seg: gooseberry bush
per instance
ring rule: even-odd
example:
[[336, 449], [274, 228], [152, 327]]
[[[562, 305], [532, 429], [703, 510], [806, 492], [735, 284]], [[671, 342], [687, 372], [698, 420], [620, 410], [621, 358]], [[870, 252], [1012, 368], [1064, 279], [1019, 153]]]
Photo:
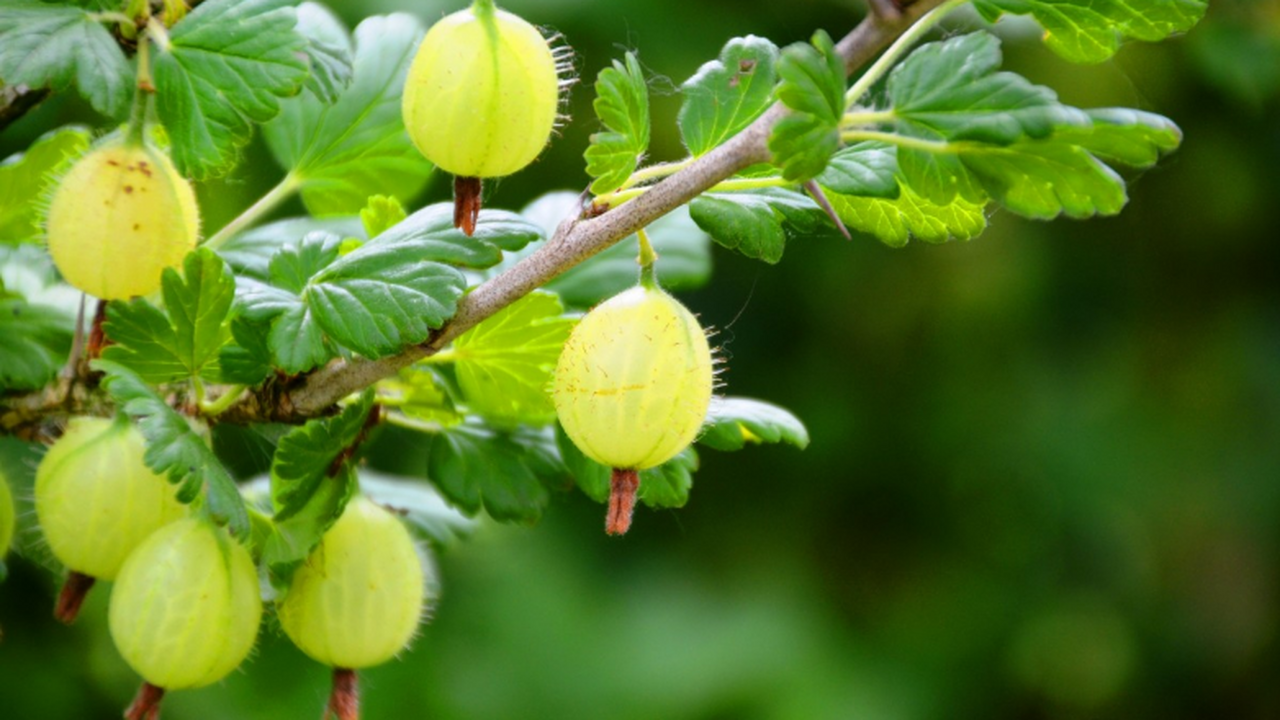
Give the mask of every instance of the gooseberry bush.
[[[428, 557], [471, 531], [479, 514], [500, 522], [534, 523], [560, 491], [577, 490], [606, 505], [606, 532], [625, 534], [637, 505], [675, 509], [688, 502], [700, 448], [732, 452], [756, 443], [808, 444], [805, 425], [780, 406], [727, 393], [704, 325], [670, 293], [708, 282], [711, 243], [772, 265], [795, 238], [837, 235], [892, 245], [974, 239], [997, 209], [1040, 220], [1118, 214], [1128, 199], [1121, 168], [1147, 168], [1180, 144], [1181, 131], [1164, 116], [1125, 108], [1077, 108], [1002, 66], [999, 26], [1007, 15], [1040, 25], [1044, 42], [1067, 62], [1104, 62], [1127, 40], [1158, 41], [1190, 29], [1205, 12], [1205, 0], [876, 0], [864, 21], [836, 43], [825, 30], [785, 48], [757, 35], [731, 39], [683, 85], [677, 124], [686, 157], [650, 159], [649, 77], [634, 53], [624, 53], [594, 79], [596, 132], [585, 149], [585, 186], [550, 193], [519, 211], [501, 209], [503, 193], [485, 180], [538, 169], [536, 158], [555, 135], [574, 76], [570, 42], [483, 0], [443, 17], [369, 16], [351, 32], [323, 5], [282, 0], [5, 1], [0, 7], [0, 67], [6, 123], [49, 93], [78, 93], [106, 120], [101, 127], [54, 127], [0, 168], [0, 430], [41, 459], [0, 466], [0, 544], [65, 576], [56, 616], [69, 623], [96, 579], [110, 580], [109, 628], [121, 657], [144, 681], [127, 718], [157, 717], [163, 692], [217, 683], [248, 657], [263, 624], [284, 632], [305, 654], [335, 670], [328, 714], [357, 717], [356, 670], [386, 662], [407, 648], [439, 589]], [[223, 228], [202, 227], [192, 185], [235, 169], [251, 136], [259, 132], [285, 177]], [[368, 471], [368, 446], [389, 425], [413, 434], [428, 452], [416, 478], [388, 478]], [[411, 207], [432, 173], [453, 175], [454, 202]], [[307, 215], [264, 223], [271, 210], [299, 196]], [[263, 451], [256, 465], [237, 454], [248, 438]], [[949, 16], [946, 39], [928, 37]]]

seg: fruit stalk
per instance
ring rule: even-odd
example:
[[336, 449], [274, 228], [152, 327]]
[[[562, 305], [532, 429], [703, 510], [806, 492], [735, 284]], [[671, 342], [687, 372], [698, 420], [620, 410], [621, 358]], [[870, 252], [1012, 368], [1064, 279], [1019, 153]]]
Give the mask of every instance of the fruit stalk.
[[621, 535], [626, 533], [629, 529], [636, 502], [639, 485], [640, 481], [638, 471], [630, 469], [613, 468], [611, 479], [611, 486], [606, 523], [606, 533], [610, 535]]
[[350, 669], [334, 668], [332, 690], [323, 720], [328, 720], [332, 717], [338, 720], [359, 720], [359, 703], [358, 680], [357, 671]]
[[148, 682], [143, 682], [136, 696], [124, 714], [125, 720], [158, 720], [161, 702], [165, 694], [165, 690]]
[[468, 237], [474, 233], [482, 203], [482, 182], [480, 178], [457, 176], [454, 180], [454, 228], [460, 228]]
[[96, 581], [94, 577], [75, 571], [71, 571], [62, 587], [55, 605], [54, 618], [66, 625], [72, 625], [77, 618], [83, 603]]

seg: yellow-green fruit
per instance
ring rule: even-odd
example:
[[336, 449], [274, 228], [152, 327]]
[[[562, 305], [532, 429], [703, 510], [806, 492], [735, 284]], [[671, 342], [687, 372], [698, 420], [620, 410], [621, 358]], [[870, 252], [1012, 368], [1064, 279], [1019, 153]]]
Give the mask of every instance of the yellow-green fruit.
[[424, 577], [414, 545], [405, 527], [393, 514], [362, 497], [354, 498], [317, 547], [295, 573], [289, 591], [279, 603], [278, 614], [283, 630], [300, 649], [315, 660], [337, 668], [358, 669], [384, 663], [408, 644], [419, 622], [424, 602]]
[[4, 557], [12, 542], [15, 530], [15, 515], [12, 497], [4, 472], [0, 469], [0, 560]]
[[175, 489], [164, 478], [153, 473], [144, 463], [145, 442], [140, 432], [126, 419], [79, 417], [71, 419], [63, 436], [53, 444], [38, 466], [35, 485], [35, 506], [37, 518], [51, 551], [68, 569], [96, 578], [112, 580], [131, 552], [158, 528], [186, 516], [186, 508], [175, 499]]
[[536, 28], [517, 16], [492, 7], [492, 3], [478, 2], [469, 9], [448, 15], [431, 27], [420, 45], [406, 79], [402, 104], [404, 123], [414, 143], [426, 158], [449, 173], [464, 177], [497, 177], [512, 174], [532, 162], [549, 141], [557, 111], [559, 87], [555, 60], [549, 45]]
[[564, 347], [555, 371], [553, 399], [562, 427], [585, 455], [609, 467], [641, 470], [664, 463], [693, 442], [705, 418], [713, 388], [712, 358], [706, 336], [695, 317], [680, 303], [660, 289], [641, 285], [620, 293], [591, 310], [575, 328]]
[[116, 646], [125, 661], [151, 685], [170, 690], [199, 687], [219, 681], [237, 667], [249, 653], [255, 641], [262, 613], [258, 579], [250, 554], [224, 530], [205, 519], [193, 517], [171, 524], [152, 534], [126, 561], [112, 589], [109, 612], [109, 629]]
[[57, 187], [48, 212], [47, 231], [49, 250], [62, 276], [75, 287], [102, 300], [147, 295], [159, 289], [163, 268], [177, 265], [196, 244], [199, 226], [198, 208], [191, 186], [178, 172], [166, 155], [151, 146], [115, 142], [95, 149], [75, 163]]

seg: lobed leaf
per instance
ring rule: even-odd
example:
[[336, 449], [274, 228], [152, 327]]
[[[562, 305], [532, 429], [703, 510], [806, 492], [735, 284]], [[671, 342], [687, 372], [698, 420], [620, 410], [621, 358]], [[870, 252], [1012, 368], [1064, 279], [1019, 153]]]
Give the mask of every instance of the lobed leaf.
[[249, 140], [254, 124], [268, 121], [280, 112], [280, 98], [296, 94], [308, 76], [308, 63], [303, 55], [308, 40], [296, 31], [297, 15], [289, 0], [209, 0], [200, 4], [170, 30], [168, 44], [157, 46], [152, 54], [153, 74], [157, 92], [156, 112], [169, 135], [173, 160], [182, 173], [200, 178], [222, 173], [234, 163], [238, 150]]
[[404, 127], [401, 111], [401, 96], [406, 73], [424, 32], [421, 23], [411, 15], [400, 13], [367, 18], [358, 25], [354, 34], [355, 53], [350, 81], [330, 105], [309, 93], [284, 101], [279, 117], [264, 126], [263, 134], [274, 157], [299, 183], [303, 202], [312, 215], [350, 215], [361, 211], [370, 195], [388, 195], [406, 203], [422, 189], [433, 168], [412, 144]]
[[805, 195], [778, 187], [747, 191], [706, 193], [690, 203], [690, 214], [694, 221], [718, 243], [752, 258], [759, 259], [771, 264], [780, 261], [788, 236], [815, 233], [825, 225], [825, 217], [817, 204]]
[[501, 262], [504, 252], [518, 251], [530, 243], [543, 238], [543, 231], [539, 226], [512, 212], [500, 210], [481, 210], [473, 233], [470, 237], [453, 225], [453, 206], [449, 201], [430, 205], [414, 213], [404, 220], [385, 230], [367, 244], [366, 248], [400, 248], [426, 260], [473, 268], [486, 268]]
[[1111, 58], [1126, 37], [1154, 43], [1190, 29], [1203, 17], [1208, 5], [1208, 0], [974, 0], [975, 9], [992, 23], [1004, 14], [1030, 15], [1045, 29], [1044, 41], [1053, 51], [1068, 60], [1079, 63], [1099, 63]]
[[250, 529], [247, 511], [234, 481], [205, 441], [184, 418], [173, 410], [132, 370], [112, 361], [101, 359], [92, 362], [93, 368], [106, 373], [103, 385], [122, 411], [134, 419], [147, 442], [144, 462], [156, 473], [165, 475], [171, 483], [180, 484], [179, 499], [189, 503], [203, 491], [205, 505], [211, 517], [220, 524], [227, 525], [238, 538], [248, 538]]
[[344, 464], [336, 473], [317, 486], [298, 506], [295, 511], [284, 517], [278, 515], [271, 521], [271, 530], [262, 546], [261, 560], [271, 571], [271, 580], [278, 589], [284, 589], [297, 565], [303, 562], [319, 544], [325, 532], [336, 523], [349, 501], [359, 489], [355, 468]]
[[889, 247], [904, 247], [912, 236], [927, 242], [938, 243], [952, 239], [969, 240], [979, 235], [986, 227], [986, 216], [983, 204], [972, 203], [959, 197], [944, 205], [937, 205], [918, 195], [910, 187], [902, 186], [898, 197], [890, 199], [844, 195], [828, 191], [827, 198], [846, 227], [873, 235]]
[[369, 198], [365, 207], [360, 212], [359, 216], [366, 238], [373, 238], [390, 229], [407, 218], [407, 214], [399, 201], [394, 197], [382, 195], [376, 195]]
[[803, 423], [790, 412], [776, 405], [755, 399], [736, 397], [718, 397], [713, 400], [698, 443], [721, 451], [734, 451], [742, 449], [748, 443], [775, 443], [784, 442], [803, 450], [809, 444], [809, 435]]
[[0, 336], [5, 340], [0, 345], [0, 391], [34, 389], [42, 387], [53, 379], [68, 355], [71, 343], [72, 326], [64, 315], [48, 307], [29, 303], [17, 297], [5, 297], [0, 284]]
[[859, 142], [842, 149], [834, 155], [826, 168], [815, 180], [823, 187], [832, 192], [848, 195], [889, 199], [897, 198], [899, 191], [897, 175], [897, 152], [895, 146], [878, 142]]
[[775, 124], [768, 145], [775, 165], [780, 168], [785, 179], [799, 182], [810, 179], [821, 173], [839, 146], [839, 123], [844, 109], [845, 67], [829, 36], [822, 30], [813, 36], [811, 45], [797, 43], [783, 49], [777, 68], [780, 80], [777, 90], [777, 98], [793, 111]]
[[97, 111], [112, 118], [119, 118], [128, 106], [133, 93], [134, 70], [108, 29], [84, 8], [35, 0], [8, 0], [0, 9], [0, 80], [11, 86], [25, 85], [32, 88], [48, 87], [56, 91], [63, 91], [75, 86]]
[[353, 51], [350, 37], [347, 30], [335, 14], [323, 5], [313, 2], [304, 2], [297, 6], [297, 30], [307, 41], [305, 52], [309, 61], [310, 72], [304, 86], [325, 103], [333, 104], [352, 79]]
[[616, 61], [599, 73], [595, 86], [597, 96], [593, 104], [597, 116], [608, 130], [593, 134], [584, 156], [587, 162], [586, 172], [594, 179], [590, 191], [598, 195], [618, 189], [634, 171], [639, 160], [648, 148], [650, 135], [649, 98], [642, 70], [634, 54], [628, 52], [623, 62]]
[[576, 321], [563, 315], [563, 307], [558, 296], [551, 292], [535, 291], [485, 320], [456, 339], [449, 354], [452, 358], [459, 388], [468, 410], [498, 424], [547, 424], [554, 419], [555, 412], [548, 391], [554, 369], [562, 349]]
[[439, 432], [431, 443], [427, 474], [449, 501], [469, 514], [476, 514], [482, 507], [490, 516], [500, 521], [537, 522], [550, 499], [547, 485], [562, 478], [566, 471], [556, 451], [553, 433], [547, 428], [536, 430], [522, 426], [510, 431], [495, 430], [474, 420]]
[[364, 393], [360, 401], [347, 406], [336, 416], [313, 419], [303, 425], [293, 428], [280, 438], [271, 466], [271, 498], [275, 521], [282, 521], [303, 510], [323, 484], [335, 480], [346, 463], [334, 464], [360, 436], [372, 406], [373, 392]]
[[270, 262], [275, 253], [285, 247], [298, 245], [308, 233], [320, 231], [342, 237], [363, 237], [362, 222], [358, 216], [319, 218], [303, 216], [284, 219], [262, 225], [239, 234], [218, 248], [217, 252], [225, 259], [238, 277], [268, 281]]
[[693, 157], [699, 157], [723, 143], [755, 120], [772, 103], [779, 51], [773, 43], [766, 39], [749, 35], [730, 40], [722, 49], [717, 60], [707, 62], [680, 87], [684, 98], [678, 117], [678, 123], [684, 143]]

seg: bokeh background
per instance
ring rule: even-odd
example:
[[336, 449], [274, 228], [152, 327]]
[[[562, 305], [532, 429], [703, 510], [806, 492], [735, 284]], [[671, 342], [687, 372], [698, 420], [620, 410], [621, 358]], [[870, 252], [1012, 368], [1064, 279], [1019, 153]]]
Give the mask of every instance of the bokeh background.
[[[1036, 223], [996, 212], [987, 233], [971, 242], [890, 250], [869, 237], [796, 239], [775, 268], [716, 250], [713, 282], [682, 298], [721, 332], [730, 393], [767, 398], [795, 410], [812, 432], [810, 448], [764, 447], [729, 455], [705, 450], [690, 503], [683, 511], [641, 511], [625, 541], [604, 537], [601, 508], [577, 493], [559, 494], [537, 528], [488, 525], [438, 559], [444, 590], [433, 621], [402, 660], [365, 673], [366, 717], [731, 720], [896, 720], [1082, 718], [1280, 718], [1280, 53], [1280, 1], [1214, 0], [1206, 21], [1188, 36], [1158, 45], [1131, 45], [1100, 67], [1071, 66], [1048, 53], [1025, 25], [1005, 27], [1007, 65], [1081, 106], [1127, 105], [1167, 114], [1186, 132], [1184, 148], [1154, 169], [1131, 176], [1131, 204], [1117, 218]], [[576, 50], [583, 83], [572, 94], [572, 123], [533, 168], [500, 184], [491, 202], [514, 209], [551, 187], [579, 190], [586, 185], [580, 155], [592, 130], [589, 81], [611, 59], [636, 48], [653, 79], [654, 159], [680, 158], [674, 89], [730, 37], [754, 32], [785, 45], [822, 27], [839, 36], [859, 19], [860, 4], [834, 1], [510, 0], [503, 5], [563, 33]], [[55, 579], [19, 558], [0, 592], [0, 719], [85, 720], [118, 717], [137, 681], [115, 654], [105, 629], [105, 592], [95, 592], [80, 623], [67, 630], [50, 618]], [[252, 662], [219, 686], [170, 696], [163, 716], [171, 720], [317, 718], [327, 693], [327, 672], [269, 632]], [[262, 145], [253, 145], [240, 171], [200, 190], [207, 228], [218, 227], [281, 177]], [[100, 120], [73, 97], [56, 97], [0, 137], [0, 157], [57, 123]], [[403, 9], [431, 21], [461, 3], [341, 0], [329, 3], [353, 26], [364, 15]], [[421, 202], [447, 197], [446, 182], [436, 178]]]

